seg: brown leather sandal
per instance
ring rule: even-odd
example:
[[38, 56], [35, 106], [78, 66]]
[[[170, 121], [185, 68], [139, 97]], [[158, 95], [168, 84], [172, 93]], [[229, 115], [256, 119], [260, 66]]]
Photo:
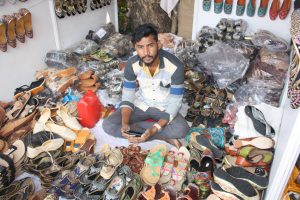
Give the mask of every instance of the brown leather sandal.
[[19, 13], [13, 13], [13, 15], [11, 15], [15, 18], [16, 22], [15, 30], [16, 34], [16, 38], [22, 43], [26, 42], [25, 41], [25, 34], [24, 21], [24, 17]]
[[2, 19], [0, 19], [0, 50], [4, 52], [8, 51], [7, 50], [7, 42], [6, 29], [6, 25]]
[[9, 15], [3, 15], [2, 17], [4, 21], [4, 22], [6, 25], [6, 34], [8, 42], [9, 45], [14, 48], [16, 47], [16, 35], [15, 30], [16, 22], [15, 18]]
[[6, 113], [6, 116], [11, 120], [16, 118], [20, 115], [27, 103], [31, 97], [31, 92], [26, 92], [21, 96], [19, 97], [17, 101], [13, 104], [12, 108]]
[[33, 31], [32, 27], [31, 14], [26, 8], [21, 8], [19, 12], [24, 18], [24, 23], [25, 33], [27, 37], [32, 38], [33, 38]]

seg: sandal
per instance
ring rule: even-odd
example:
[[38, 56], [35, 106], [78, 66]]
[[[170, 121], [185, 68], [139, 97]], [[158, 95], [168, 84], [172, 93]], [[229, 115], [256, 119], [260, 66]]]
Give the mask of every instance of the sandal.
[[110, 179], [116, 170], [118, 166], [122, 163], [123, 159], [123, 156], [120, 150], [118, 149], [108, 149], [107, 152], [104, 153], [109, 155], [106, 155], [106, 160], [104, 165], [102, 169], [101, 170], [100, 174], [105, 180]]
[[29, 100], [31, 96], [31, 92], [26, 92], [22, 94], [12, 106], [10, 110], [6, 113], [6, 116], [11, 120], [17, 118], [21, 113], [25, 106]]
[[6, 30], [6, 25], [4, 21], [5, 20], [0, 19], [0, 49], [2, 52], [6, 52], [7, 50], [7, 43], [8, 39], [7, 41]]
[[274, 147], [275, 143], [276, 142], [272, 139], [268, 137], [260, 136], [262, 137], [255, 137], [242, 139], [238, 139], [234, 141], [234, 147], [238, 149], [244, 146], [251, 145], [257, 148], [262, 149], [269, 149], [273, 147]]
[[246, 106], [245, 108], [245, 112], [248, 117], [251, 118], [254, 127], [256, 131], [265, 136], [269, 136], [274, 137], [275, 135], [275, 131], [274, 129], [266, 120], [263, 113], [258, 109], [253, 106]]
[[31, 14], [26, 8], [21, 8], [19, 11], [19, 13], [23, 16], [24, 20], [25, 35], [30, 38], [33, 38], [33, 31], [32, 27]]
[[6, 26], [6, 30], [7, 40], [9, 45], [14, 48], [16, 47], [16, 36], [15, 29], [16, 21], [14, 17], [8, 15], [4, 15], [2, 16], [3, 22], [4, 22]]
[[44, 90], [45, 79], [43, 77], [38, 80], [31, 83], [30, 86], [26, 85], [24, 85], [20, 87], [15, 89], [14, 95], [14, 99], [18, 99], [18, 97], [19, 97], [25, 92], [29, 92], [27, 91], [31, 92], [32, 97], [33, 96], [36, 95], [42, 91]]
[[16, 26], [15, 30], [16, 34], [16, 38], [22, 43], [26, 42], [25, 41], [25, 36], [24, 21], [23, 16], [19, 13], [13, 13], [13, 15], [11, 15], [15, 18], [16, 22]]
[[164, 158], [167, 152], [167, 146], [165, 145], [155, 145], [150, 151], [150, 152], [147, 156], [144, 162], [144, 165], [140, 173], [140, 175], [143, 181], [149, 185], [155, 185], [159, 180], [160, 176], [161, 168], [163, 164]]
[[177, 198], [179, 200], [192, 200], [199, 199], [200, 195], [199, 188], [197, 185], [190, 183], [192, 184], [190, 184], [185, 188], [183, 194], [184, 192], [184, 195]]
[[173, 166], [175, 159], [176, 154], [177, 156], [178, 150], [178, 149], [174, 147], [173, 147], [167, 154], [163, 164], [161, 173], [159, 181], [160, 184], [164, 184], [169, 182], [171, 179]]

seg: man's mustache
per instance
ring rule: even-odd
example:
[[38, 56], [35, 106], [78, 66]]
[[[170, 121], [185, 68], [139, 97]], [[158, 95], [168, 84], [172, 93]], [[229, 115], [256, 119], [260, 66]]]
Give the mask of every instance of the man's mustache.
[[142, 57], [142, 59], [147, 58], [153, 58], [153, 56], [146, 56]]

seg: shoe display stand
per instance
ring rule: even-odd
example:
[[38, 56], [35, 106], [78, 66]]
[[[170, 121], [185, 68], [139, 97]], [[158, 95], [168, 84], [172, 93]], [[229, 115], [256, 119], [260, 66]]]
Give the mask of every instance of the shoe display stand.
[[[3, 75], [0, 81], [0, 84], [6, 86], [0, 88], [1, 99], [9, 101], [13, 95], [14, 88], [32, 81], [35, 71], [46, 67], [44, 61], [46, 53], [51, 50], [56, 50], [65, 49], [84, 38], [89, 30], [94, 30], [109, 21], [112, 22], [118, 29], [117, 20], [117, 9], [116, 0], [113, 0], [110, 5], [104, 7], [93, 11], [88, 7], [85, 13], [75, 15], [75, 16], [59, 19], [55, 14], [53, 0], [29, 0], [25, 2], [18, 2], [13, 5], [7, 2], [6, 4], [0, 7], [0, 16], [14, 13], [19, 11], [20, 8], [26, 8], [32, 13], [32, 25], [34, 35], [32, 39], [28, 39], [24, 44], [19, 42], [17, 44], [17, 48], [8, 47], [7, 52], [0, 52], [0, 74]], [[88, 0], [88, 6], [91, 0]]]
[[[299, 109], [292, 109], [290, 106], [290, 101], [287, 97], [287, 90], [288, 80], [286, 80], [285, 88], [283, 92], [281, 103], [279, 109], [282, 109], [282, 116], [279, 131], [276, 135], [277, 141], [274, 159], [273, 162], [269, 179], [269, 185], [264, 195], [263, 199], [268, 200], [275, 200], [280, 199], [293, 169], [300, 152], [300, 136], [299, 132], [300, 126], [300, 113]], [[261, 29], [265, 29], [288, 41], [291, 40], [290, 32], [291, 20], [291, 11], [285, 20], [277, 20], [273, 21], [266, 17], [257, 17], [257, 15], [250, 17], [245, 14], [242, 16], [237, 16], [234, 12], [230, 15], [228, 15], [223, 12], [219, 14], [214, 13], [213, 2], [209, 12], [203, 10], [202, 5], [202, 1], [195, 1], [194, 12], [193, 29], [192, 38], [195, 39], [197, 34], [202, 27], [205, 26], [215, 27], [221, 18], [243, 19], [249, 24], [248, 29], [249, 29], [248, 36]], [[233, 11], [236, 10], [236, 5], [233, 5]], [[269, 8], [272, 2], [273, 1], [269, 1]], [[293, 4], [291, 10], [293, 10]]]

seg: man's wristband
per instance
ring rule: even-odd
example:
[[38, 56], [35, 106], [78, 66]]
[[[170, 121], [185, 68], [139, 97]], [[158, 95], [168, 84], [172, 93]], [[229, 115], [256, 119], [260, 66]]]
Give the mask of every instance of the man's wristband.
[[154, 123], [153, 127], [155, 127], [159, 130], [157, 131], [160, 132], [162, 128], [158, 123]]

